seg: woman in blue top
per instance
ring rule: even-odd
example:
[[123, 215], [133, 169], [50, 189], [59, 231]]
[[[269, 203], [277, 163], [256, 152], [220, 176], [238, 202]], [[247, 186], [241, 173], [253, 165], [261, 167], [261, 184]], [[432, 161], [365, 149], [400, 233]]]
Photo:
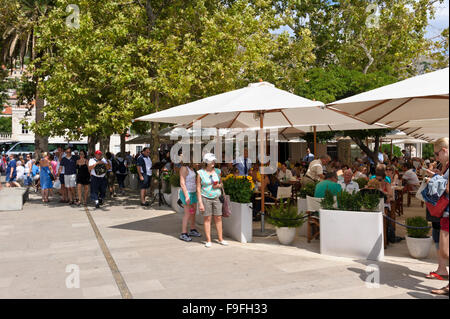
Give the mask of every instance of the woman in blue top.
[[6, 187], [20, 187], [20, 186], [16, 181], [17, 173], [16, 166], [17, 168], [17, 163], [14, 157], [14, 155], [10, 154], [9, 156], [10, 160], [7, 166], [6, 171]]
[[49, 192], [53, 187], [53, 183], [51, 177], [52, 176], [54, 177], [52, 171], [51, 173], [50, 165], [51, 165], [49, 160], [48, 159], [48, 155], [45, 151], [42, 155], [43, 157], [40, 162], [40, 180], [42, 197], [42, 201], [45, 202], [49, 202]]
[[222, 204], [219, 199], [222, 194], [221, 190], [222, 186], [221, 179], [221, 171], [215, 167], [216, 158], [214, 154], [208, 153], [204, 155], [203, 161], [206, 164], [205, 167], [197, 172], [197, 195], [199, 210], [204, 216], [204, 226], [206, 238], [206, 242], [205, 247], [210, 248], [211, 246], [211, 216], [214, 216], [214, 219], [218, 236], [218, 243], [225, 246], [229, 244], [223, 240], [222, 229]]

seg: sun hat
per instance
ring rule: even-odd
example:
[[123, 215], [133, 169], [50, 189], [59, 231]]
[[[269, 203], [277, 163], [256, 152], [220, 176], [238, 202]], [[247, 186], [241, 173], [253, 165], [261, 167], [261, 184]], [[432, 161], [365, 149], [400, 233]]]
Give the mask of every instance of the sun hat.
[[204, 155], [203, 160], [204, 162], [208, 164], [212, 162], [216, 162], [217, 160], [216, 156], [212, 153], [208, 153]]

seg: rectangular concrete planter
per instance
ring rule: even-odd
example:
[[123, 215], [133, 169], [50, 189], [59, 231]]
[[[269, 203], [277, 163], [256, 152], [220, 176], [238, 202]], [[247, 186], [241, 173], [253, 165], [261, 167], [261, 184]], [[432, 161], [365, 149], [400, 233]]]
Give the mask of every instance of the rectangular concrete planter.
[[28, 190], [25, 188], [9, 188], [3, 187], [0, 191], [0, 211], [19, 211], [23, 209], [23, 205], [28, 198]]
[[231, 208], [232, 214], [230, 217], [222, 219], [223, 223], [223, 229], [224, 235], [229, 237], [242, 243], [252, 242], [252, 232], [253, 228], [252, 217], [252, 211], [250, 208], [250, 204], [243, 204], [239, 203], [231, 202]]
[[351, 257], [361, 259], [375, 260], [376, 261], [383, 260], [384, 256], [383, 223], [383, 217], [381, 212], [360, 212], [332, 210], [320, 210], [320, 250], [321, 254], [343, 257]]
[[[305, 213], [307, 210], [307, 203], [306, 198], [302, 198], [300, 196], [297, 200], [297, 208], [298, 214], [299, 214], [303, 212]], [[299, 236], [307, 237], [307, 219], [305, 219], [305, 221], [299, 230]]]

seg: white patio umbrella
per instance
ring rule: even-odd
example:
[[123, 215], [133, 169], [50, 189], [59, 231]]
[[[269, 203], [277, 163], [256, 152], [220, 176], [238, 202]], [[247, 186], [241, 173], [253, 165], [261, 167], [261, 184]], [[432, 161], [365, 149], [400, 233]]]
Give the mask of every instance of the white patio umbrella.
[[394, 128], [405, 127], [410, 127], [409, 121], [440, 119], [448, 119], [449, 115], [449, 68], [421, 75], [363, 93], [328, 104], [329, 108], [365, 121], [369, 124], [382, 123], [390, 126]]
[[[147, 121], [180, 124], [190, 128], [195, 121], [201, 121], [202, 127], [229, 128], [251, 128], [288, 127], [302, 126], [310, 128], [317, 133], [317, 127], [332, 125], [339, 125], [344, 126], [348, 129], [363, 129], [369, 127], [365, 123], [325, 108], [324, 104], [319, 101], [313, 101], [276, 88], [273, 84], [265, 82], [252, 83], [247, 87], [233, 91], [213, 96], [138, 118], [134, 121]], [[261, 209], [262, 217], [262, 233], [264, 229], [264, 179], [261, 189], [262, 197]], [[264, 134], [260, 134], [261, 145], [265, 145], [264, 140]], [[261, 158], [264, 158], [264, 146], [260, 151]]]

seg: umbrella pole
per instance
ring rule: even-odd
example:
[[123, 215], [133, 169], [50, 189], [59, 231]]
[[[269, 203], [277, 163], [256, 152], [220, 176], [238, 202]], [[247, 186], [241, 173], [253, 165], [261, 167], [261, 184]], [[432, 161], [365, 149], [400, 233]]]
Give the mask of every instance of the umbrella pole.
[[[265, 215], [265, 176], [262, 172], [261, 175], [261, 233], [264, 233], [265, 229], [265, 223], [264, 219]], [[265, 134], [263, 134], [264, 118], [264, 114], [262, 111], [260, 114], [260, 132], [261, 132], [260, 136], [261, 142], [260, 157], [261, 167], [265, 166], [264, 165], [263, 163], [264, 159], [265, 139]]]
[[316, 160], [317, 156], [317, 127], [315, 126], [313, 127], [314, 131], [314, 157]]

